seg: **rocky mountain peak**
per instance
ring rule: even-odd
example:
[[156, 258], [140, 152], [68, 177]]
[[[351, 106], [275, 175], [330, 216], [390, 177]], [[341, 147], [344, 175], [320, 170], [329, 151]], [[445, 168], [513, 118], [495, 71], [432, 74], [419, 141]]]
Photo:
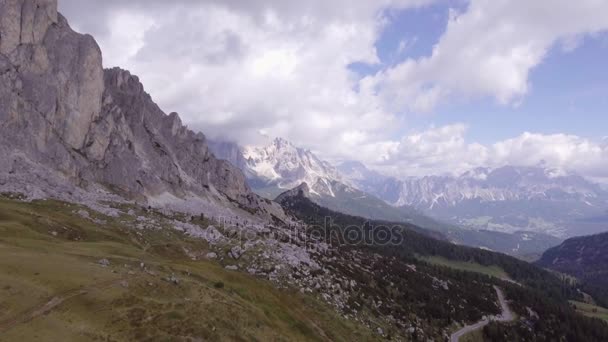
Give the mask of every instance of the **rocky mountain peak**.
[[292, 143], [282, 138], [275, 138], [267, 146], [249, 146], [241, 147], [234, 143], [222, 142], [213, 142], [209, 145], [220, 157], [230, 161], [241, 168], [255, 188], [272, 189], [264, 195], [272, 199], [281, 191], [295, 187], [305, 182], [311, 185], [310, 191], [319, 194], [332, 194], [332, 182], [341, 179], [339, 172], [330, 164], [322, 160], [310, 151], [296, 146]]
[[281, 149], [290, 147], [291, 148], [295, 148], [295, 145], [289, 141], [281, 137], [277, 137], [273, 140], [272, 144], [278, 149]]
[[[18, 190], [26, 188], [17, 185], [25, 183], [43, 197], [73, 193], [82, 187], [105, 189], [125, 197], [147, 202], [164, 204], [180, 202], [192, 210], [234, 210], [247, 209], [247, 213], [281, 216], [281, 210], [251, 192], [241, 171], [226, 161], [218, 160], [209, 149], [204, 135], [190, 130], [183, 124], [177, 113], [165, 114], [154, 102], [137, 76], [119, 68], [103, 70], [101, 50], [92, 36], [74, 32], [64, 17], [57, 12], [57, 0], [0, 0], [0, 177], [3, 185]], [[65, 190], [57, 191], [59, 182], [65, 186]]]

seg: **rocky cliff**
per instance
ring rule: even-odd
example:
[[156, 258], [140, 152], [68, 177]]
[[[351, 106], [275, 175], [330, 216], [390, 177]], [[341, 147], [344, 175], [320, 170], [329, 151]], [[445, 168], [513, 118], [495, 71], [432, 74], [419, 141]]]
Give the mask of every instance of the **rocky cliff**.
[[144, 201], [161, 196], [176, 198], [196, 197], [228, 202], [249, 212], [269, 212], [278, 210], [251, 192], [241, 171], [225, 161], [217, 159], [209, 150], [205, 135], [187, 130], [176, 113], [166, 115], [152, 100], [137, 77], [124, 70], [118, 69], [103, 70], [101, 52], [93, 37], [74, 32], [64, 17], [57, 12], [57, 0], [0, 0], [0, 186], [24, 180], [33, 183], [45, 181], [47, 185], [65, 181], [86, 189], [97, 187], [110, 190], [128, 198]]

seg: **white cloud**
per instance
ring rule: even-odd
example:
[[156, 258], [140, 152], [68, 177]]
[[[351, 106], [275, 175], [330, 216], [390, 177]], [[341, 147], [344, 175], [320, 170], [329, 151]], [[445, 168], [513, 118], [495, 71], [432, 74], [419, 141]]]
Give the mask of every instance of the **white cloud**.
[[397, 176], [420, 176], [432, 174], [459, 173], [485, 163], [488, 159], [488, 148], [478, 144], [466, 142], [465, 137], [467, 127], [463, 124], [456, 124], [440, 127], [432, 127], [425, 131], [405, 136], [398, 143], [391, 146], [382, 160], [376, 160], [375, 166]]
[[[436, 128], [398, 138], [407, 126], [407, 118], [400, 114], [408, 111], [429, 112], [439, 103], [454, 98], [492, 97], [504, 104], [516, 104], [530, 91], [529, 74], [557, 43], [565, 50], [574, 49], [587, 35], [608, 29], [608, 1], [598, 0], [569, 1], [471, 0], [463, 13], [452, 12], [444, 33], [429, 56], [406, 60], [389, 68], [379, 64], [375, 44], [388, 18], [385, 11], [426, 5], [434, 0], [316, 0], [306, 1], [260, 0], [131, 0], [60, 0], [61, 9], [77, 29], [94, 35], [103, 49], [105, 66], [119, 65], [140, 76], [147, 90], [166, 112], [177, 111], [190, 126], [212, 136], [224, 136], [246, 143], [258, 143], [270, 136], [283, 136], [333, 159], [360, 159], [400, 175], [463, 171], [476, 165], [506, 163], [533, 164], [543, 159], [553, 164], [578, 169], [591, 176], [606, 177], [606, 146], [575, 136], [527, 134], [489, 146], [466, 142], [466, 125], [459, 124]], [[383, 68], [378, 74], [361, 79], [347, 68], [354, 62], [365, 62]], [[401, 37], [400, 53], [416, 42], [416, 37]]]
[[608, 29], [608, 1], [589, 0], [575, 1], [566, 0], [544, 1], [514, 0], [471, 0], [463, 13], [452, 12], [445, 32], [434, 48], [431, 56], [418, 59], [408, 59], [392, 68], [370, 77], [386, 99], [396, 108], [406, 107], [414, 111], [430, 110], [439, 102], [449, 96], [466, 97], [470, 98], [492, 96], [501, 104], [515, 104], [530, 91], [529, 72], [539, 64], [556, 43], [561, 43], [563, 50], [570, 51], [576, 48], [585, 35], [592, 34]]
[[[124, 2], [112, 0], [106, 2], [66, 0], [61, 5], [76, 28], [94, 34], [101, 45], [106, 66], [118, 65], [139, 75], [147, 90], [166, 112], [177, 111], [190, 126], [212, 136], [227, 136], [245, 143], [258, 142], [263, 135], [257, 134], [261, 129], [271, 136], [283, 136], [312, 148], [325, 150], [329, 156], [343, 153], [342, 142], [366, 139], [379, 139], [398, 128], [400, 119], [386, 110], [372, 89], [358, 90], [358, 77], [347, 67], [353, 62], [379, 63], [374, 44], [387, 20], [384, 11], [425, 5], [433, 0], [306, 1], [302, 2], [280, 1], [136, 1]], [[90, 12], [95, 12], [100, 19], [93, 21]]]
[[606, 144], [594, 142], [590, 140], [573, 135], [559, 134], [548, 135], [536, 134], [526, 132], [515, 138], [495, 143], [492, 147], [492, 156], [491, 163], [498, 164], [531, 165], [535, 165], [542, 161], [551, 166], [578, 172], [589, 177], [608, 179], [608, 148]]
[[488, 145], [466, 142], [467, 127], [463, 124], [455, 124], [437, 128], [433, 127], [425, 131], [406, 136], [397, 144], [392, 145], [388, 150], [388, 158], [377, 158], [373, 165], [396, 176], [422, 176], [432, 174], [459, 174], [479, 166], [499, 167], [504, 165], [531, 166], [541, 165], [579, 173], [590, 178], [604, 181], [608, 180], [608, 145], [606, 141], [596, 142], [573, 135], [559, 134], [545, 135], [526, 132], [514, 138], [504, 140]]

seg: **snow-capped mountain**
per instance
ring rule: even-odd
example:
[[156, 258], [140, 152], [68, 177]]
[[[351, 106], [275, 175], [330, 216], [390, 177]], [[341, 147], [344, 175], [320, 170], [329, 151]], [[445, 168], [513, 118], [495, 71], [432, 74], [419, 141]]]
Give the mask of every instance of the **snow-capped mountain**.
[[336, 168], [329, 163], [322, 160], [309, 150], [301, 148], [282, 138], [276, 138], [269, 144], [265, 146], [239, 146], [233, 143], [221, 142], [213, 142], [211, 145], [214, 152], [220, 158], [225, 159], [243, 169], [252, 187], [262, 195], [272, 198], [284, 191], [298, 186], [303, 183], [309, 184], [311, 194], [326, 197], [335, 197], [333, 183], [341, 183], [343, 178]]
[[479, 168], [466, 172], [459, 177], [431, 176], [415, 179], [404, 180], [397, 205], [414, 205], [419, 208], [430, 209], [437, 207], [454, 206], [461, 202], [474, 199], [483, 202], [510, 201], [527, 200], [531, 201], [536, 200], [562, 201], [566, 200], [579, 201], [590, 206], [605, 205], [606, 193], [597, 185], [586, 180], [582, 177], [574, 174], [569, 174], [559, 170], [539, 167], [523, 167], [505, 166], [497, 169]]

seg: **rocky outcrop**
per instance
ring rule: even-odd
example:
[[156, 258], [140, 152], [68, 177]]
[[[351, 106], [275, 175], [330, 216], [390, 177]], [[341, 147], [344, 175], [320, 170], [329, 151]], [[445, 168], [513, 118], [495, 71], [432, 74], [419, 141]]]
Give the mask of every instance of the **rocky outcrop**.
[[[195, 197], [219, 200], [253, 213], [280, 213], [279, 209], [251, 192], [241, 171], [226, 161], [217, 159], [209, 150], [205, 135], [186, 129], [176, 112], [166, 115], [152, 100], [137, 77], [122, 69], [103, 70], [101, 52], [93, 37], [74, 32], [62, 15], [57, 13], [57, 0], [0, 0], [0, 175], [4, 183], [10, 182], [9, 178], [18, 176], [17, 163], [65, 178], [74, 184], [84, 188], [100, 184], [126, 197], [144, 200], [169, 193], [171, 198]], [[44, 172], [35, 172], [38, 178]]]
[[310, 195], [310, 189], [307, 183], [306, 184], [305, 182], [300, 185], [292, 189], [285, 191], [275, 198], [275, 201], [279, 203], [288, 198], [297, 197], [304, 197], [308, 198]]

